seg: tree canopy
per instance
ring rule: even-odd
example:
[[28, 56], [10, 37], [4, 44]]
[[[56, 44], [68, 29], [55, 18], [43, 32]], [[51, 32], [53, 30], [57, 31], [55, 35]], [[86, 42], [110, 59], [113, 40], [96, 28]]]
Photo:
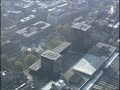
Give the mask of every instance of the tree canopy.
[[26, 56], [24, 60], [25, 65], [28, 67], [30, 66], [37, 61], [36, 55], [35, 57], [33, 54], [30, 54]]
[[24, 70], [24, 66], [20, 61], [16, 61], [14, 65], [14, 69], [16, 72], [20, 72]]

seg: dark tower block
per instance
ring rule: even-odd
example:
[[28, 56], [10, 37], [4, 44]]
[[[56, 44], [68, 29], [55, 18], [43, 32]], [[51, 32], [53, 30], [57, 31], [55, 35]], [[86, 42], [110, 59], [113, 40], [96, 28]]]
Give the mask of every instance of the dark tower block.
[[84, 23], [79, 23], [78, 22], [74, 23], [71, 27], [72, 27], [71, 33], [72, 41], [71, 39], [72, 43], [72, 50], [76, 51], [77, 52], [85, 52], [89, 49], [90, 45], [90, 36], [91, 26]]
[[60, 73], [61, 67], [61, 62], [62, 56], [61, 55], [51, 51], [45, 51], [41, 56], [41, 67], [44, 71], [52, 73]]

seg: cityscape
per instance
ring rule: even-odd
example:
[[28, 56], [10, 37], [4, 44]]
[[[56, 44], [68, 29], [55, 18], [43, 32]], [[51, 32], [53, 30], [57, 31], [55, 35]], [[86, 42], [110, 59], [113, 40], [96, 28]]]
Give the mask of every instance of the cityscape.
[[1, 73], [1, 90], [119, 90], [119, 47], [120, 41], [119, 36], [119, 24], [120, 26], [119, 17], [119, 0], [1, 0]]

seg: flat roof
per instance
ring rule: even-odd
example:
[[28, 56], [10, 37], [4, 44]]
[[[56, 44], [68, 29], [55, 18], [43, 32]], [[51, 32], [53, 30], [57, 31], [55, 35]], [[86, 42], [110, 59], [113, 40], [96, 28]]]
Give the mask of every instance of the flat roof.
[[60, 57], [63, 57], [59, 54], [48, 50], [44, 52], [41, 56], [48, 58], [52, 60], [56, 60]]
[[72, 23], [74, 24], [70, 27], [74, 28], [85, 31], [87, 31], [91, 26], [87, 24], [83, 23], [75, 22], [77, 23]]
[[26, 37], [29, 37], [37, 33], [38, 31], [43, 30], [49, 27], [50, 26], [52, 25], [50, 24], [42, 21], [38, 21], [40, 22], [37, 22], [33, 24], [28, 27], [26, 27], [20, 30], [16, 31], [16, 33], [20, 34]]
[[31, 25], [37, 26], [35, 25], [44, 25], [40, 28], [43, 29], [44, 29], [52, 25], [50, 24], [42, 21], [38, 21], [40, 22], [37, 22]]
[[38, 28], [36, 27], [26, 27], [20, 30], [16, 31], [16, 33], [20, 34], [26, 37], [29, 37], [37, 33], [38, 31], [37, 32]]
[[35, 71], [36, 71], [41, 68], [41, 60], [39, 60], [33, 64], [28, 68], [31, 69]]
[[64, 49], [71, 45], [71, 43], [64, 41], [63, 43], [58, 46], [54, 49], [51, 51], [58, 53], [62, 52]]
[[29, 16], [24, 18], [19, 21], [24, 22], [25, 22], [31, 19], [35, 18], [35, 15], [29, 15]]
[[[116, 47], [114, 47], [110, 45], [109, 45], [99, 42], [99, 43], [95, 45], [97, 46], [95, 46], [81, 59], [77, 62], [73, 68], [73, 70], [84, 73], [91, 76], [92, 75], [97, 71], [97, 70], [109, 57], [116, 49]], [[106, 52], [106, 56], [104, 53], [104, 55], [100, 55], [98, 54], [101, 49], [99, 49], [103, 46], [109, 46], [109, 53], [107, 54]]]

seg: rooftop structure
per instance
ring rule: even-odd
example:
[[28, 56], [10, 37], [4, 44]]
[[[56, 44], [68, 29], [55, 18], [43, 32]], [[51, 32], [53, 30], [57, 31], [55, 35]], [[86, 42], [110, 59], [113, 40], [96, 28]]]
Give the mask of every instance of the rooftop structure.
[[39, 2], [38, 5], [39, 5], [41, 9], [48, 9], [49, 12], [50, 10], [50, 12], [55, 10], [59, 8], [62, 8], [68, 6], [68, 5], [67, 1], [63, 0], [57, 0], [59, 1], [54, 1], [54, 3], [51, 3], [47, 4], [49, 3], [45, 3]]
[[34, 71], [36, 71], [40, 69], [41, 67], [41, 60], [38, 60], [38, 61], [31, 65], [29, 68], [30, 69]]
[[50, 26], [50, 24], [42, 21], [38, 21], [40, 22], [37, 22], [31, 25], [35, 26], [39, 26], [40, 27], [41, 25], [41, 29], [44, 29]]
[[60, 56], [61, 58], [61, 55], [51, 51], [46, 51], [40, 56], [48, 58], [52, 60], [57, 60]]
[[[47, 84], [41, 88], [41, 90], [51, 90], [51, 89], [55, 89], [55, 90], [65, 90], [63, 89], [65, 85], [66, 86], [66, 84], [64, 83], [64, 80], [59, 80], [60, 81], [54, 82], [54, 81], [49, 81]], [[65, 89], [66, 90], [66, 89]], [[68, 90], [68, 89], [67, 89]]]
[[116, 49], [117, 48], [110, 45], [108, 45], [100, 42], [90, 50], [81, 60], [77, 62], [73, 68], [73, 70], [77, 71], [78, 72], [84, 73], [91, 76], [92, 75], [102, 66], [105, 61], [107, 61], [107, 60], [110, 56]]
[[59, 9], [51, 13], [53, 16], [59, 16], [65, 14], [67, 12], [63, 9]]
[[20, 30], [16, 31], [16, 33], [21, 34], [26, 37], [30, 37], [32, 35], [36, 34], [38, 31], [43, 30], [49, 27], [51, 25], [42, 21], [38, 21], [40, 22], [35, 23], [28, 27], [26, 27]]
[[59, 5], [55, 7], [48, 9], [49, 12], [51, 12], [59, 9], [64, 7], [68, 6], [68, 3], [64, 3], [64, 4]]
[[18, 2], [20, 3], [16, 3], [15, 6], [25, 9], [33, 5], [33, 3], [31, 2], [25, 4], [23, 3]]
[[83, 17], [79, 17], [77, 18], [72, 22], [74, 23], [79, 22], [83, 22]]
[[54, 49], [52, 51], [60, 54], [61, 53], [67, 48], [70, 47], [71, 43], [64, 41], [66, 42], [64, 42], [58, 46]]
[[25, 22], [33, 18], [35, 18], [35, 15], [29, 15], [29, 16], [24, 18], [19, 21], [24, 22]]
[[18, 14], [22, 13], [22, 11], [8, 11], [8, 13]]
[[84, 31], [88, 30], [91, 26], [84, 23], [81, 23], [77, 22], [73, 24], [72, 27], [72, 28], [79, 29]]

